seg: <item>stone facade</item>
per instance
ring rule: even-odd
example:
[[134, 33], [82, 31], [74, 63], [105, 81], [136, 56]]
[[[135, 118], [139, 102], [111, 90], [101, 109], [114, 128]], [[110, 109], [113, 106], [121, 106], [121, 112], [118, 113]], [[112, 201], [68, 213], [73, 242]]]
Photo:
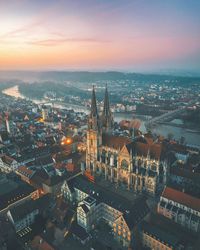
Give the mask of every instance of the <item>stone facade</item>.
[[160, 202], [158, 204], [158, 213], [161, 214], [169, 219], [194, 232], [200, 232], [200, 200], [185, 193], [179, 191], [172, 188], [166, 187], [162, 194], [160, 198]]
[[95, 176], [101, 176], [106, 180], [117, 184], [126, 186], [127, 188], [136, 192], [144, 192], [155, 195], [158, 190], [162, 189], [166, 183], [167, 175], [167, 164], [163, 156], [163, 150], [162, 143], [147, 137], [139, 137], [133, 139], [121, 136], [116, 136], [112, 135], [112, 130], [113, 120], [109, 105], [107, 89], [104, 102], [105, 102], [103, 114], [103, 122], [98, 114], [96, 102], [95, 92], [93, 88], [91, 111], [88, 122], [87, 139], [86, 162], [86, 168]]

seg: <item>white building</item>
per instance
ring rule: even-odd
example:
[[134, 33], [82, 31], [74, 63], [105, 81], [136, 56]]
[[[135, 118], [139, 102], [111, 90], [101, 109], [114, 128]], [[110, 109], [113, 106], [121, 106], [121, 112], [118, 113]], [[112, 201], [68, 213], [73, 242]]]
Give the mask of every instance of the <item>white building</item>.
[[179, 224], [184, 227], [192, 231], [196, 232], [200, 232], [200, 199], [197, 198], [180, 191], [174, 189], [169, 187], [166, 187], [162, 194], [160, 198], [160, 202], [158, 204], [158, 213], [159, 213]]
[[8, 173], [14, 171], [18, 168], [19, 164], [16, 160], [11, 157], [6, 155], [2, 155], [0, 158], [0, 170], [3, 172]]
[[88, 232], [92, 230], [96, 227], [100, 220], [104, 220], [113, 229], [114, 238], [120, 242], [123, 246], [128, 247], [132, 245], [133, 235], [133, 230], [135, 225], [140, 221], [148, 214], [149, 210], [145, 200], [142, 198], [136, 200], [134, 204], [123, 198], [118, 196], [114, 193], [108, 192], [104, 190], [100, 187], [91, 182], [83, 175], [79, 175], [64, 183], [61, 189], [64, 197], [69, 201], [73, 203], [78, 205], [77, 210], [77, 223], [82, 227]]
[[7, 215], [8, 218], [11, 222], [15, 228], [16, 232], [20, 231], [25, 228], [33, 224], [35, 220], [35, 218], [39, 213], [39, 209], [34, 206], [34, 201], [30, 201], [17, 206], [12, 208], [8, 210]]

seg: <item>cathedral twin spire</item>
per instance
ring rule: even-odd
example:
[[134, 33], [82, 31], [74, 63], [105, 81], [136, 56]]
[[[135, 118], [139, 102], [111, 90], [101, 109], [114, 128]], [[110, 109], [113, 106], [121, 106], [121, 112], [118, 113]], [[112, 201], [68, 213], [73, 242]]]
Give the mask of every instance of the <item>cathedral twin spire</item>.
[[104, 101], [104, 105], [102, 114], [101, 115], [101, 119], [99, 120], [98, 112], [97, 107], [96, 100], [96, 96], [94, 86], [93, 87], [92, 93], [91, 110], [89, 120], [89, 127], [92, 128], [93, 126], [94, 130], [96, 128], [100, 129], [100, 127], [107, 132], [112, 128], [113, 124], [113, 117], [110, 108], [109, 101], [109, 97], [107, 87], [107, 85], [106, 85]]
[[93, 87], [92, 94], [91, 105], [91, 109], [89, 117], [88, 126], [89, 129], [98, 130], [100, 129], [99, 118], [98, 113], [96, 100], [96, 96], [94, 86]]
[[96, 96], [94, 86], [93, 84], [92, 96], [91, 105], [91, 111], [90, 116], [94, 117], [97, 116], [98, 116], [97, 106], [96, 101]]
[[113, 118], [112, 113], [110, 107], [109, 101], [109, 97], [108, 92], [107, 85], [106, 83], [105, 94], [104, 101], [104, 105], [102, 114], [101, 119], [102, 122], [102, 126], [105, 130], [107, 133], [113, 126]]

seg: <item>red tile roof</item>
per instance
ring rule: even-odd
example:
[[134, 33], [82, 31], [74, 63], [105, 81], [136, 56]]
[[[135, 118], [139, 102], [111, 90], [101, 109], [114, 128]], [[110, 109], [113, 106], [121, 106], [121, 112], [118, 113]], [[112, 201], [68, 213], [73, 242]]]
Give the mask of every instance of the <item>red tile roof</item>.
[[147, 144], [140, 142], [136, 142], [136, 146], [135, 144], [137, 154], [142, 156], [146, 157], [149, 151], [149, 153], [151, 158], [156, 159], [160, 159], [160, 158], [162, 151], [162, 144], [157, 143], [153, 144]]
[[3, 162], [9, 165], [11, 165], [13, 163], [14, 159], [12, 157], [5, 155], [4, 154], [1, 158]]
[[117, 149], [121, 148], [120, 149], [125, 145], [131, 143], [131, 140], [129, 138], [121, 136], [116, 136], [105, 134], [103, 134], [102, 137], [102, 143], [104, 146], [108, 146], [108, 147]]
[[162, 197], [166, 198], [175, 202], [179, 203], [195, 210], [200, 212], [200, 199], [197, 198], [185, 193], [169, 187], [166, 187], [163, 192], [162, 195]]
[[31, 243], [31, 245], [32, 249], [37, 250], [52, 250], [56, 249], [54, 248], [50, 245], [40, 236], [35, 236], [35, 237]]
[[28, 178], [28, 176], [31, 177], [33, 175], [34, 171], [33, 172], [30, 168], [29, 170], [26, 166], [20, 166], [17, 171], [18, 172], [21, 174], [26, 175]]

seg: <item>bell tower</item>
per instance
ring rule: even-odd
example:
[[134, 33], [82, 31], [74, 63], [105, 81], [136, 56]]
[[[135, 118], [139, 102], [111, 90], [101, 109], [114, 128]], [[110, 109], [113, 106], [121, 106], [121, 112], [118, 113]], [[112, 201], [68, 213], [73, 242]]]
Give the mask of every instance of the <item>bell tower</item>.
[[92, 172], [95, 172], [96, 163], [98, 154], [98, 146], [102, 144], [102, 136], [100, 122], [98, 114], [97, 106], [96, 101], [96, 96], [94, 87], [93, 85], [92, 95], [91, 106], [91, 110], [88, 119], [87, 141], [86, 161], [86, 168]]

